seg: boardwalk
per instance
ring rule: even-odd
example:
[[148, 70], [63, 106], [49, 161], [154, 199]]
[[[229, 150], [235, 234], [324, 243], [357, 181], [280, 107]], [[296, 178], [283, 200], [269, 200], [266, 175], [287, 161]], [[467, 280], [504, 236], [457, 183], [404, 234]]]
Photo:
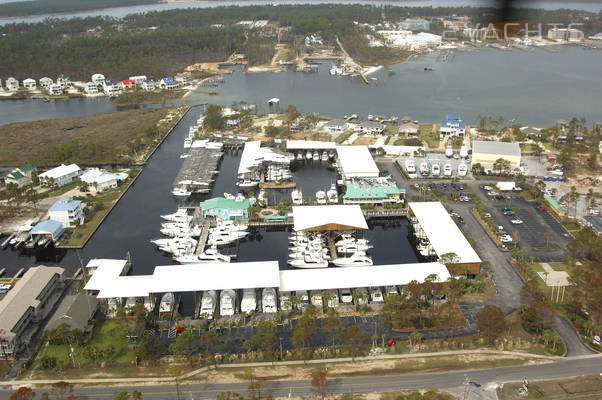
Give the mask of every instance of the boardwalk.
[[375, 218], [396, 217], [402, 217], [408, 215], [408, 209], [383, 209], [381, 210], [363, 210], [363, 215], [364, 213], [365, 218]]

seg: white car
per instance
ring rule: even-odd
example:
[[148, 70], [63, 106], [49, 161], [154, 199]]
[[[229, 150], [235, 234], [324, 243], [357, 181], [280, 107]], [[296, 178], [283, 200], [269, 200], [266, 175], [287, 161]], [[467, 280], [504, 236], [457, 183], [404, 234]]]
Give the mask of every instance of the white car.
[[518, 219], [515, 219], [511, 220], [511, 223], [514, 224], [522, 224], [523, 222], [522, 220]]
[[491, 218], [491, 214], [490, 213], [486, 213], [485, 212], [484, 217]]
[[502, 243], [507, 243], [512, 242], [512, 237], [508, 235], [502, 235], [504, 236], [500, 236], [499, 238]]
[[504, 229], [504, 227], [500, 225], [499, 224], [498, 229], [499, 231], [503, 231]]
[[491, 191], [487, 193], [487, 195], [492, 197], [496, 195], [496, 193]]
[[599, 209], [597, 208], [590, 208], [589, 211], [590, 214], [593, 215], [599, 215], [600, 213]]

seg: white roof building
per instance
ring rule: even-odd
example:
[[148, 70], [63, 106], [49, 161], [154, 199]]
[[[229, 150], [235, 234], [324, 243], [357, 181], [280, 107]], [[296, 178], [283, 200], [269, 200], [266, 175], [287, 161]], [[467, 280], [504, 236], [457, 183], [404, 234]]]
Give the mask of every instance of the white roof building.
[[279, 153], [270, 148], [261, 147], [261, 141], [250, 141], [245, 143], [238, 170], [238, 174], [243, 175], [254, 171], [255, 168], [259, 166], [264, 162], [283, 164], [291, 164], [288, 156]]
[[368, 227], [362, 211], [359, 205], [326, 205], [324, 206], [296, 206], [292, 208], [293, 212], [294, 228], [295, 231], [343, 230], [366, 230]]
[[36, 83], [35, 79], [29, 78], [25, 79], [24, 79], [22, 83], [23, 83], [23, 87], [32, 89], [36, 87]]
[[286, 140], [286, 146], [288, 151], [295, 150], [309, 150], [307, 149], [316, 150], [334, 150], [336, 147], [336, 143], [332, 142], [319, 141], [305, 140]]
[[39, 175], [40, 182], [47, 185], [62, 186], [75, 180], [81, 173], [80, 167], [75, 164], [66, 165], [62, 164], [61, 166], [51, 169]]
[[367, 146], [336, 146], [339, 166], [341, 168], [343, 177], [346, 180], [363, 177], [379, 177], [379, 170], [371, 155]]
[[421, 263], [390, 265], [369, 266], [345, 268], [294, 269], [280, 271], [280, 291], [322, 290], [347, 288], [384, 287], [382, 286], [397, 285], [403, 286], [413, 281], [423, 282], [429, 275], [437, 275], [435, 282], [446, 282], [450, 277], [449, 271], [443, 264], [436, 262], [431, 263]]

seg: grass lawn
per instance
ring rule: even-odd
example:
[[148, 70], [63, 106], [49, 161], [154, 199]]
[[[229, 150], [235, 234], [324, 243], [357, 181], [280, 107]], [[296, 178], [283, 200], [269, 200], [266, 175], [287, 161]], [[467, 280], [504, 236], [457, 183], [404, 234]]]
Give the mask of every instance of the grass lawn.
[[439, 124], [423, 124], [419, 126], [419, 133], [418, 138], [427, 144], [428, 148], [438, 148], [440, 140], [439, 139], [439, 132], [438, 134]]
[[346, 140], [355, 132], [352, 131], [348, 131], [350, 132], [344, 132], [339, 135], [336, 139], [336, 143], [340, 144], [344, 142]]
[[[577, 398], [582, 399], [600, 399], [602, 396], [602, 381], [598, 375], [591, 375], [589, 376], [583, 376], [575, 378], [543, 381], [529, 381], [529, 395], [521, 398], [547, 398], [560, 400]], [[522, 386], [522, 382], [518, 383], [504, 385], [504, 389], [498, 389], [497, 392], [499, 400], [507, 400], [519, 398], [518, 391]]]
[[549, 262], [550, 267], [556, 271], [567, 271], [567, 273], [569, 269], [567, 265], [563, 262]]

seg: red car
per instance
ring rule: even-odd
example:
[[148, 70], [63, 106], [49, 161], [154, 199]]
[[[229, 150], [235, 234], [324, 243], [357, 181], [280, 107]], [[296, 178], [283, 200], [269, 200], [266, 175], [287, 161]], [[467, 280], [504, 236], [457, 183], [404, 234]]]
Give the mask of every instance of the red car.
[[537, 207], [537, 210], [540, 211], [547, 211], [547, 208], [543, 207], [544, 206], [541, 206]]
[[179, 337], [184, 330], [184, 327], [180, 326], [179, 325], [176, 329], [176, 337]]

